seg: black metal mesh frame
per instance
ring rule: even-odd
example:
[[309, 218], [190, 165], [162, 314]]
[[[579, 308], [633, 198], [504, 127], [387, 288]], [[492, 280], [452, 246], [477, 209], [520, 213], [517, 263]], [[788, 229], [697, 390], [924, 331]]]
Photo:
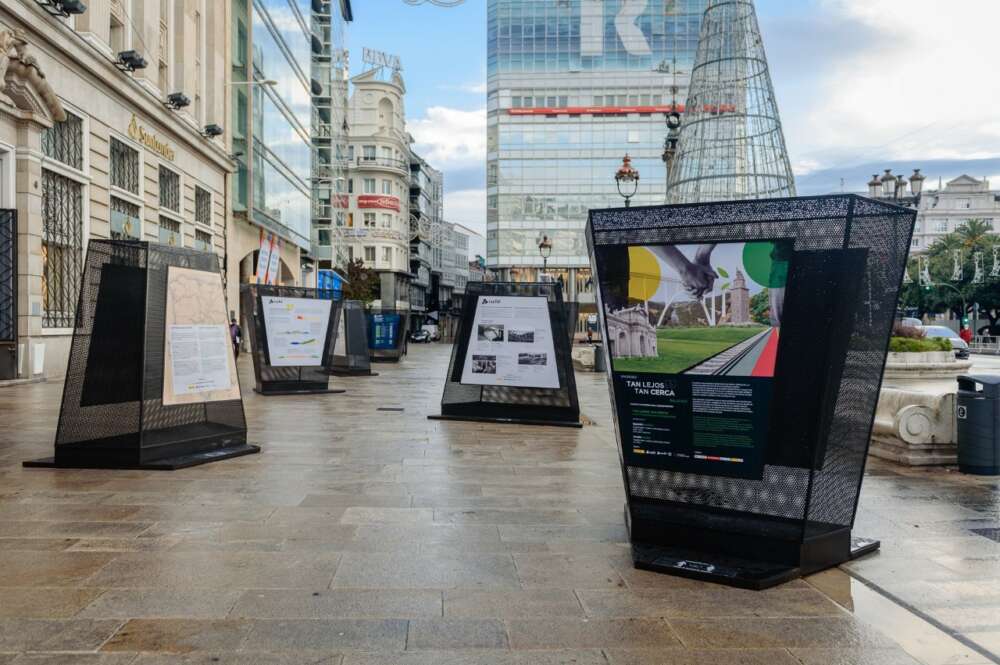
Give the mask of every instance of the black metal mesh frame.
[[371, 364], [368, 346], [367, 323], [367, 317], [363, 304], [359, 301], [347, 300], [342, 303], [341, 323], [338, 327], [338, 334], [344, 334], [344, 354], [338, 355], [334, 352], [330, 373], [336, 375], [371, 375]]
[[[846, 340], [826, 356], [826, 375], [841, 378], [828, 384], [824, 397], [826, 422], [810, 445], [817, 462], [809, 467], [766, 464], [760, 481], [628, 466], [618, 447], [632, 520], [654, 513], [704, 529], [734, 530], [758, 538], [773, 538], [802, 542], [821, 535], [853, 526], [887, 348], [916, 212], [853, 195], [826, 196], [590, 211], [587, 234], [606, 346], [608, 339], [603, 306], [606, 297], [601, 265], [595, 258], [601, 247], [674, 243], [734, 242], [786, 238], [794, 239], [794, 250], [866, 250], [860, 297], [846, 303]], [[619, 443], [622, 435], [615, 402], [615, 425]], [[611, 372], [607, 373], [613, 403], [616, 399]], [[817, 329], [832, 322], [816, 320]]]
[[[339, 291], [323, 290], [294, 286], [254, 284], [243, 284], [241, 288], [241, 306], [244, 323], [242, 329], [249, 341], [253, 360], [256, 391], [262, 394], [297, 392], [327, 392], [329, 388], [329, 376], [334, 364], [333, 350], [338, 332], [343, 302]], [[322, 366], [273, 366], [269, 363], [265, 323], [260, 299], [267, 296], [291, 298], [324, 299], [332, 301], [326, 339], [324, 343], [324, 359]]]
[[18, 337], [17, 318], [17, 211], [12, 209], [0, 209], [0, 343], [7, 343], [16, 344]]
[[[165, 326], [168, 268], [178, 267], [220, 274], [216, 255], [140, 241], [93, 240], [88, 244], [55, 442], [56, 466], [139, 467], [163, 460], [245, 446], [247, 431], [242, 399], [169, 406], [163, 404]], [[121, 285], [103, 283], [107, 266], [135, 274], [134, 292], [141, 298], [142, 312], [121, 313], [121, 331], [128, 334], [131, 325], [141, 339], [107, 339], [94, 334], [99, 301], [115, 306], [115, 300], [101, 297], [102, 290]], [[114, 362], [87, 362], [92, 352], [107, 358], [117, 344], [136, 352], [117, 355]], [[136, 313], [142, 321], [127, 320]], [[219, 278], [219, 295], [222, 300], [222, 282]], [[102, 315], [116, 315], [114, 310]]]
[[373, 324], [373, 315], [400, 315], [400, 323], [397, 328], [393, 349], [373, 349], [369, 348], [370, 360], [376, 362], [398, 362], [406, 352], [406, 336], [409, 324], [410, 311], [387, 308], [374, 308], [367, 310], [367, 330], [370, 334]]
[[[467, 284], [441, 404], [441, 415], [446, 417], [519, 422], [579, 424], [580, 415], [579, 405], [571, 356], [571, 333], [567, 332], [569, 311], [562, 299], [562, 288], [556, 283], [471, 282]], [[548, 298], [556, 362], [560, 389], [470, 385], [461, 383], [461, 376], [470, 341], [476, 308], [481, 296], [503, 296], [544, 297]]]

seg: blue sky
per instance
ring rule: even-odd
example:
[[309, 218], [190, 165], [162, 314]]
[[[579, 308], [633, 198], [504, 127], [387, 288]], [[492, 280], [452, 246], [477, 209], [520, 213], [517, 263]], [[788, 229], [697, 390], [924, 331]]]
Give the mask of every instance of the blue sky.
[[[1000, 24], [1000, 0], [907, 0], [757, 0], [756, 4], [791, 159], [801, 195], [839, 191], [863, 191], [872, 173], [891, 166], [897, 172], [922, 167], [929, 187], [967, 171], [977, 177], [990, 177], [996, 189], [1000, 184], [1000, 94], [991, 65], [996, 26]], [[362, 71], [361, 48], [366, 46], [400, 55], [407, 85], [407, 119], [421, 153], [446, 173], [446, 217], [480, 230], [485, 226], [485, 41], [487, 0], [468, 0], [461, 7], [410, 6], [402, 0], [354, 0], [355, 22], [348, 31], [353, 74]]]

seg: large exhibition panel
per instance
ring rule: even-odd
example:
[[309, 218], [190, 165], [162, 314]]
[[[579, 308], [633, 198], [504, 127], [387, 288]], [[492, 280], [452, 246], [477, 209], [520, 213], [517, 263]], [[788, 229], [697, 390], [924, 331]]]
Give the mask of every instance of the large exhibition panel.
[[580, 415], [571, 357], [571, 336], [560, 285], [552, 282], [542, 283], [471, 282], [467, 286], [442, 401], [441, 415], [432, 418], [571, 426], [579, 427]]
[[260, 449], [247, 443], [243, 405], [230, 341], [226, 308], [218, 261], [214, 254], [138, 241], [91, 240], [88, 247], [56, 436], [54, 457], [25, 464], [31, 466], [140, 468], [171, 469], [256, 452]]
[[847, 560], [878, 543], [852, 541], [851, 533], [887, 347], [915, 212], [853, 195], [590, 211], [588, 234], [610, 367], [609, 378], [628, 502], [627, 509], [636, 566], [758, 588]]
[[339, 291], [313, 289], [304, 287], [277, 285], [248, 284], [241, 287], [242, 310], [245, 322], [243, 329], [249, 340], [253, 360], [256, 392], [267, 395], [338, 392], [329, 388], [329, 379], [334, 357], [343, 303]]

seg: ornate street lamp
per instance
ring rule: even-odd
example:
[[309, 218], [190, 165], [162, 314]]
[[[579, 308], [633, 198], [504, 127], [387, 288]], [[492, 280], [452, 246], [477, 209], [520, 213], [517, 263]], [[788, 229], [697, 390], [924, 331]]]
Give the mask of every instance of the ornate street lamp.
[[880, 179], [882, 187], [882, 198], [889, 199], [893, 199], [896, 193], [897, 177], [891, 174], [891, 169], [885, 169], [885, 173]]
[[879, 198], [881, 189], [881, 183], [877, 174], [873, 174], [872, 180], [868, 182], [868, 193], [871, 198]]
[[911, 193], [913, 196], [919, 198], [922, 191], [922, 187], [925, 177], [920, 173], [920, 169], [914, 169], [914, 173], [909, 178]]
[[547, 261], [551, 254], [552, 248], [552, 242], [548, 239], [547, 235], [543, 235], [542, 239], [539, 241], [538, 246], [540, 254], [543, 259], [543, 273], [547, 272]]
[[619, 194], [625, 199], [625, 206], [627, 209], [630, 205], [630, 199], [636, 194], [639, 180], [639, 172], [631, 166], [631, 158], [627, 153], [623, 159], [622, 165], [617, 171], [614, 177]]

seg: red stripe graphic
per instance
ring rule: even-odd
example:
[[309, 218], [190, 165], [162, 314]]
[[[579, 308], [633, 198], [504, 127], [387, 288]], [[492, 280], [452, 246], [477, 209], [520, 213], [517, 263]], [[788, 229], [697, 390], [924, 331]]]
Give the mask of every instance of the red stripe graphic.
[[779, 332], [779, 328], [773, 328], [770, 333], [764, 348], [757, 360], [751, 373], [751, 376], [760, 377], [774, 377]]

